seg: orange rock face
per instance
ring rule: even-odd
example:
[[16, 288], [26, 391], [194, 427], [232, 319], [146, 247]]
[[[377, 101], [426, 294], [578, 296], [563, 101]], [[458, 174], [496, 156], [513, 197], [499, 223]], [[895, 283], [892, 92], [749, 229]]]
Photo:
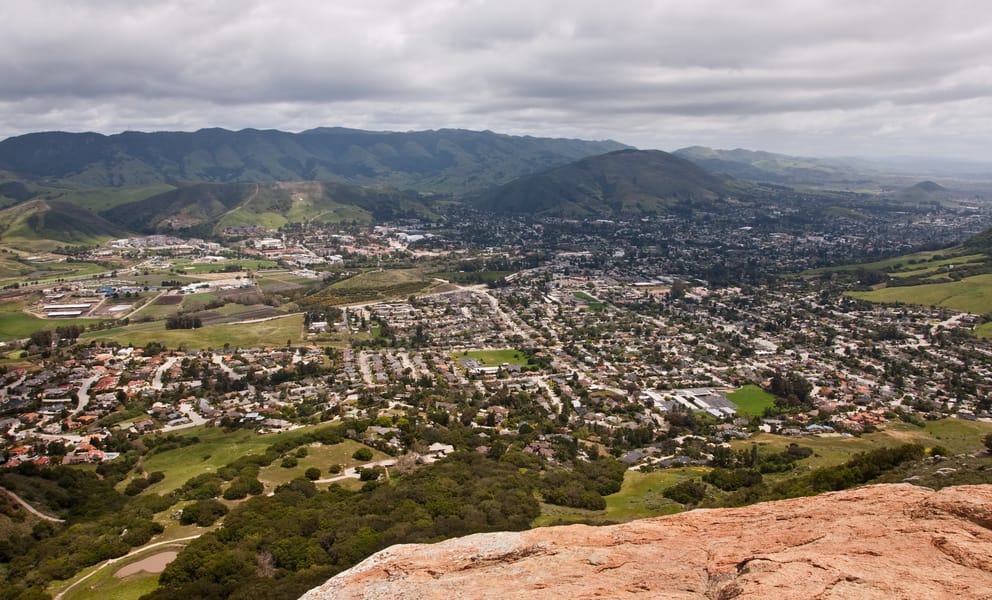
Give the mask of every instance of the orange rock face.
[[305, 595], [304, 600], [357, 599], [508, 599], [675, 598], [721, 600], [737, 598], [909, 599], [992, 598], [992, 485], [951, 487], [938, 492], [905, 484], [870, 486], [841, 492], [732, 509], [702, 510], [605, 527], [576, 525], [517, 532], [479, 534], [428, 545], [400, 545], [385, 549]]

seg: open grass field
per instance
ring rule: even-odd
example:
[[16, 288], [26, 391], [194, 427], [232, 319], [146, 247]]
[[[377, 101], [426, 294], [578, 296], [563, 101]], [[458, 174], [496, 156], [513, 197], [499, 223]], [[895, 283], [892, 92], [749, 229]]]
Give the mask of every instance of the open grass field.
[[577, 291], [572, 294], [577, 298], [584, 301], [590, 310], [596, 311], [605, 308], [605, 304], [585, 292]]
[[308, 303], [316, 305], [335, 305], [370, 302], [404, 298], [423, 291], [432, 285], [431, 280], [418, 269], [391, 269], [387, 270], [365, 272], [335, 283], [306, 299]]
[[[371, 448], [373, 455], [372, 461], [363, 462], [351, 458], [355, 451], [366, 446], [352, 440], [345, 440], [338, 444], [330, 445], [311, 445], [306, 447], [308, 452], [307, 456], [298, 459], [298, 466], [291, 468], [282, 468], [278, 459], [271, 465], [261, 470], [259, 477], [268, 490], [297, 478], [302, 478], [308, 468], [315, 467], [320, 470], [322, 479], [336, 476], [328, 471], [333, 464], [342, 465], [343, 469], [389, 458], [386, 454]], [[321, 489], [330, 484], [320, 484]], [[295, 455], [292, 451], [288, 455]]]
[[979, 325], [974, 332], [977, 337], [985, 339], [992, 338], [992, 322]]
[[24, 302], [0, 302], [0, 341], [4, 341], [29, 337], [34, 332], [40, 330], [53, 330], [59, 326], [78, 325], [86, 326], [98, 323], [100, 319], [42, 319], [26, 313], [22, 312]]
[[940, 444], [953, 453], [968, 453], [980, 450], [983, 446], [982, 438], [988, 433], [992, 433], [992, 424], [951, 418], [927, 422], [924, 428], [901, 422], [889, 423], [880, 431], [863, 435], [859, 437], [825, 436], [794, 438], [762, 433], [747, 440], [737, 440], [730, 444], [736, 449], [748, 449], [752, 443], [757, 444], [760, 452], [769, 453], [782, 451], [791, 443], [812, 448], [814, 455], [798, 464], [813, 468], [840, 464], [856, 453], [908, 443], [919, 443], [929, 448]]
[[984, 274], [963, 279], [959, 281], [902, 287], [891, 287], [865, 292], [847, 292], [850, 297], [879, 303], [901, 303], [943, 307], [978, 314], [992, 313], [992, 274]]
[[39, 283], [54, 282], [58, 279], [77, 279], [108, 271], [106, 266], [88, 262], [35, 262], [18, 259], [9, 254], [0, 257], [0, 283], [22, 283], [38, 281]]
[[240, 271], [233, 271], [229, 272], [230, 276], [234, 277], [240, 272], [248, 270], [256, 271], [260, 269], [270, 269], [276, 267], [279, 263], [269, 260], [241, 259], [212, 262], [197, 263], [187, 260], [177, 260], [173, 262], [172, 268], [177, 269], [188, 275], [193, 275], [207, 273], [227, 273], [226, 269], [238, 267]]
[[527, 365], [527, 358], [522, 352], [512, 349], [503, 349], [501, 350], [477, 350], [460, 352], [452, 354], [452, 358], [456, 360], [463, 358], [469, 358], [477, 360], [487, 367], [494, 367], [499, 366], [505, 363], [516, 365], [523, 367]]
[[170, 519], [166, 513], [172, 513], [171, 509], [156, 516], [156, 520], [165, 526], [163, 533], [152, 538], [149, 544], [154, 544], [176, 540], [175, 544], [165, 544], [137, 552], [135, 556], [110, 563], [104, 562], [83, 570], [70, 580], [53, 582], [46, 591], [53, 596], [65, 590], [73, 583], [85, 577], [85, 581], [77, 585], [64, 594], [63, 600], [101, 600], [107, 598], [118, 600], [132, 600], [158, 588], [158, 574], [145, 572], [124, 576], [117, 576], [118, 572], [130, 565], [140, 562], [164, 552], [174, 552], [182, 549], [190, 541], [182, 541], [186, 538], [204, 533], [217, 528], [219, 524], [206, 528], [202, 528], [195, 525], [180, 525], [177, 521]]
[[[762, 454], [780, 452], [793, 443], [810, 448], [815, 452], [810, 458], [799, 461], [797, 470], [805, 470], [841, 464], [857, 453], [908, 443], [919, 443], [930, 449], [937, 445], [946, 447], [952, 454], [966, 454], [980, 451], [983, 447], [983, 437], [992, 431], [992, 423], [977, 422], [951, 418], [927, 422], [923, 428], [906, 423], [890, 423], [883, 430], [858, 437], [831, 436], [795, 438], [769, 434], [758, 434], [747, 440], [732, 441], [734, 449], [745, 450], [756, 444]], [[557, 523], [578, 522], [600, 523], [619, 522], [678, 512], [680, 506], [661, 495], [664, 489], [688, 478], [698, 478], [710, 469], [704, 467], [664, 469], [646, 473], [627, 471], [621, 491], [606, 497], [607, 508], [603, 511], [593, 511], [542, 504], [542, 514], [533, 522], [534, 526], [544, 526]], [[765, 476], [771, 481], [794, 475], [796, 471]]]
[[133, 324], [129, 326], [86, 333], [80, 339], [87, 341], [92, 340], [115, 341], [123, 345], [143, 346], [153, 341], [161, 342], [170, 348], [177, 348], [181, 346], [192, 349], [222, 348], [225, 343], [233, 347], [243, 348], [265, 346], [284, 346], [288, 340], [295, 344], [302, 340], [303, 318], [299, 313], [265, 321], [252, 323], [248, 326], [238, 323], [207, 325], [197, 329], [183, 329], [165, 330], [163, 321]]
[[935, 270], [946, 265], [980, 262], [986, 259], [983, 254], [953, 255], [962, 251], [958, 249], [946, 249], [948, 250], [928, 251], [899, 256], [868, 263], [844, 265], [820, 268], [807, 271], [803, 274], [813, 276], [825, 273], [865, 270], [886, 272], [895, 275], [896, 273], [920, 270]]
[[734, 403], [738, 409], [738, 413], [742, 415], [753, 416], [759, 416], [763, 415], [765, 409], [774, 406], [774, 396], [756, 385], [749, 384], [727, 395], [727, 399]]
[[[243, 455], [253, 453], [262, 453], [270, 445], [280, 440], [297, 438], [315, 428], [308, 428], [273, 434], [262, 435], [246, 430], [227, 432], [220, 428], [198, 427], [182, 431], [182, 437], [196, 436], [200, 441], [195, 444], [174, 449], [147, 457], [143, 462], [143, 466], [147, 472], [161, 471], [166, 475], [164, 480], [147, 488], [147, 493], [166, 493], [178, 488], [193, 476], [206, 472], [213, 472]], [[313, 465], [325, 472], [331, 463], [323, 465]], [[357, 442], [348, 454], [348, 459], [358, 446]], [[318, 427], [329, 427], [332, 425], [319, 425]], [[121, 489], [126, 486], [126, 482], [122, 482]], [[301, 477], [305, 468], [298, 473]]]
[[535, 527], [572, 522], [605, 523], [623, 522], [656, 516], [676, 513], [683, 509], [680, 505], [664, 497], [662, 493], [665, 489], [685, 479], [698, 478], [710, 469], [692, 467], [659, 470], [647, 473], [636, 471], [627, 471], [620, 491], [605, 497], [607, 508], [602, 511], [579, 509], [546, 504], [541, 504], [541, 515], [532, 523]]

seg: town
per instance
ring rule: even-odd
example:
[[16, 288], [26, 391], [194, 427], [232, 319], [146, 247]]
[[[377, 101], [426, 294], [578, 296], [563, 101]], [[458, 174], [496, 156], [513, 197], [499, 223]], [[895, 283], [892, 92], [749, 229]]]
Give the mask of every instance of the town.
[[[440, 440], [462, 449], [496, 453], [514, 443], [554, 461], [556, 440], [568, 439], [584, 453], [608, 451], [633, 469], [708, 463], [716, 447], [763, 430], [795, 436], [855, 436], [891, 419], [989, 418], [989, 344], [971, 333], [987, 316], [931, 307], [869, 304], [843, 294], [858, 282], [816, 268], [951, 244], [989, 225], [990, 214], [969, 210], [926, 215], [906, 225], [881, 218], [865, 220], [805, 217], [803, 223], [746, 213], [690, 220], [667, 218], [628, 221], [501, 218], [457, 213], [442, 225], [415, 221], [379, 225], [228, 229], [221, 243], [162, 236], [118, 240], [74, 256], [77, 261], [101, 261], [111, 269], [91, 276], [19, 282], [5, 291], [40, 322], [59, 325], [4, 344], [9, 354], [35, 360], [6, 368], [0, 383], [4, 465], [112, 461], [122, 439], [207, 425], [271, 432], [332, 420], [363, 423], [355, 437], [394, 456], [415, 451]], [[286, 337], [248, 346], [210, 334], [219, 343], [168, 343], [167, 329], [192, 334], [265, 322], [285, 323]], [[362, 276], [392, 278], [412, 270], [421, 275], [408, 282], [367, 289], [342, 285]], [[452, 422], [462, 423], [466, 435], [449, 433]]]

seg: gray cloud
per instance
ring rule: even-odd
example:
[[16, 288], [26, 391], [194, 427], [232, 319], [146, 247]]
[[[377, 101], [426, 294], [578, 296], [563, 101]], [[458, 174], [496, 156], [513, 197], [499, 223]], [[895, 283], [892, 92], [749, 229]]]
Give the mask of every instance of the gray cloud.
[[649, 1], [389, 0], [326, 2], [311, 0], [120, 1], [34, 0], [3, 5], [4, 32], [0, 44], [0, 137], [44, 129], [103, 131], [253, 127], [298, 130], [329, 124], [387, 130], [462, 127], [541, 135], [613, 138], [639, 146], [670, 149], [691, 144], [750, 147], [807, 154], [938, 153], [992, 159], [986, 125], [992, 120], [992, 6], [980, 0], [946, 0], [940, 3], [907, 3], [900, 0]]

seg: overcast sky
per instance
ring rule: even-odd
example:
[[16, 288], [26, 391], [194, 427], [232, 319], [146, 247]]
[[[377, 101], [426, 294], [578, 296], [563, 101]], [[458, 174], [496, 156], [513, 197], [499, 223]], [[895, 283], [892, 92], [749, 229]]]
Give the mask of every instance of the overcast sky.
[[741, 147], [807, 155], [928, 155], [992, 160], [992, 3], [985, 0], [781, 0], [563, 0], [284, 0], [265, 2], [246, 0], [9, 0], [0, 5], [0, 138], [41, 130], [117, 132], [125, 130], [194, 130], [202, 127], [302, 129], [336, 125], [378, 130], [414, 130], [453, 127], [555, 137], [610, 138], [644, 148], [674, 149], [696, 144], [722, 148]]

